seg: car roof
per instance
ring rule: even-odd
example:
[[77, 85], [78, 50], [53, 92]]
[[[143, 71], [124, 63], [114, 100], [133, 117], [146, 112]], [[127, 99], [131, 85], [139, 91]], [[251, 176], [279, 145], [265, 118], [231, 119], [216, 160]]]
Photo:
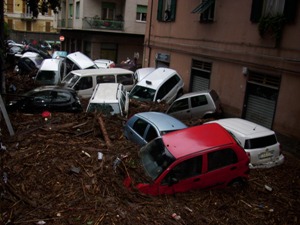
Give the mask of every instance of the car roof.
[[175, 101], [186, 98], [196, 96], [202, 94], [210, 94], [211, 90], [209, 89], [210, 90], [206, 90], [191, 92], [187, 93], [182, 95], [182, 96], [175, 100]]
[[80, 76], [100, 75], [105, 75], [124, 74], [128, 74], [128, 73], [132, 74], [134, 73], [130, 70], [125, 69], [121, 68], [109, 68], [105, 69], [101, 68], [103, 69], [92, 69], [80, 70], [76, 70], [70, 71], [74, 74]]
[[228, 130], [234, 134], [237, 138], [242, 137], [245, 139], [249, 139], [254, 138], [266, 136], [275, 134], [275, 132], [267, 128], [253, 122], [251, 122], [247, 120], [239, 118], [224, 118], [226, 119], [221, 119], [212, 121], [209, 123], [217, 123], [221, 125]]
[[51, 59], [44, 59], [39, 70], [55, 71], [57, 71], [58, 68], [60, 64], [61, 60], [62, 59], [55, 59], [49, 58]]
[[91, 98], [90, 99], [90, 103], [117, 103], [118, 101], [117, 95], [117, 91], [120, 90], [124, 89], [122, 84], [118, 83], [99, 83], [96, 87], [94, 92]]
[[162, 136], [162, 140], [167, 148], [175, 158], [180, 158], [197, 152], [215, 148], [219, 146], [229, 145], [235, 143], [236, 143], [232, 136], [220, 125], [215, 123], [210, 124], [206, 124], [195, 126], [180, 130], [169, 133]]
[[26, 52], [20, 57], [22, 58], [26, 57], [31, 58], [35, 58], [39, 56], [39, 53], [33, 52]]
[[[175, 70], [168, 68], [157, 68], [143, 79], [138, 82], [137, 85], [145, 87], [148, 87], [152, 89], [157, 89], [165, 80], [169, 79], [172, 75], [176, 74], [179, 76], [177, 72]], [[149, 80], [152, 83], [150, 84], [149, 85]]]
[[67, 55], [67, 58], [77, 65], [78, 66], [83, 69], [88, 68], [95, 66], [96, 66], [95, 64], [89, 57], [78, 51], [77, 52], [71, 53]]
[[44, 86], [41, 86], [34, 89], [31, 91], [39, 92], [37, 91], [50, 90], [60, 90], [65, 91], [72, 92], [76, 93], [74, 89], [62, 86], [54, 85], [48, 85]]
[[187, 128], [187, 127], [184, 123], [173, 117], [167, 114], [160, 112], [156, 112], [150, 111], [152, 112], [143, 112], [135, 114], [138, 117], [143, 119], [156, 126], [158, 130], [163, 131], [168, 131], [170, 130]]

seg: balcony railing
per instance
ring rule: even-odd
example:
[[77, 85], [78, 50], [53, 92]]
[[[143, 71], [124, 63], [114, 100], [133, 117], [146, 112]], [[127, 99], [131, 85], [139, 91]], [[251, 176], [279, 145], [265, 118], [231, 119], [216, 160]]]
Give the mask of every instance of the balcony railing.
[[21, 13], [21, 19], [24, 20], [37, 20], [35, 19], [37, 18], [33, 17], [33, 13]]
[[[95, 29], [104, 30], [102, 29], [109, 30], [123, 30], [124, 28], [124, 23], [123, 21], [109, 20], [101, 20], [97, 18], [93, 17], [86, 17], [82, 19], [82, 29], [88, 30], [91, 29]], [[72, 19], [67, 19], [69, 20], [61, 19], [63, 20], [58, 20], [58, 27], [61, 28], [74, 28], [73, 21]]]
[[116, 30], [123, 30], [124, 26], [124, 22], [123, 21], [109, 20], [102, 20], [96, 17], [85, 17], [83, 20], [83, 29], [99, 29]]

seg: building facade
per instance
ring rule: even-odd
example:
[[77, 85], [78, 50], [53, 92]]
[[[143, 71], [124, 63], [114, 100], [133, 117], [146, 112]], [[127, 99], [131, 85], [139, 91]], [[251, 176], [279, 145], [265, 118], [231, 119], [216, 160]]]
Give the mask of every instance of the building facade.
[[56, 28], [55, 18], [55, 14], [50, 10], [43, 15], [39, 14], [37, 18], [33, 17], [29, 7], [24, 0], [4, 0], [4, 15], [5, 21], [10, 29], [10, 38], [15, 41], [20, 43], [25, 40], [29, 42], [34, 41], [42, 41], [59, 42], [59, 34]]
[[245, 0], [241, 1], [231, 0], [149, 0], [147, 24], [144, 43], [144, 51], [143, 66], [170, 67], [177, 70], [182, 76], [185, 82], [185, 92], [189, 92], [206, 89], [215, 89], [220, 96], [226, 116], [239, 117], [261, 124], [277, 132], [300, 139], [300, 128], [298, 124], [300, 117], [300, 105], [297, 100], [300, 96], [300, 43], [299, 39], [300, 33], [300, 5], [297, 0]]
[[136, 58], [141, 65], [142, 60], [144, 35], [146, 27], [147, 9], [148, 0], [101, 0], [97, 1], [93, 0], [64, 0], [62, 4], [58, 19], [58, 26], [60, 33], [64, 40], [61, 44], [63, 50], [70, 52], [80, 51], [87, 55], [93, 59], [103, 58], [112, 60], [117, 63], [130, 59]]

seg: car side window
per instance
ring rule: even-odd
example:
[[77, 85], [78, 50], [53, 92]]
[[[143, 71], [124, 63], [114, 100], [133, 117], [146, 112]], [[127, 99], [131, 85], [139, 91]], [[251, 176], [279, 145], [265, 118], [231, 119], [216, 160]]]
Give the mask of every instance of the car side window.
[[149, 142], [155, 138], [159, 136], [158, 135], [154, 127], [150, 125], [147, 133], [145, 139], [148, 143]]
[[70, 101], [71, 97], [68, 93], [62, 92], [55, 92], [54, 90], [51, 94], [52, 98], [52, 102], [57, 103], [66, 103], [66, 102]]
[[208, 153], [208, 171], [216, 170], [217, 169], [233, 164], [237, 163], [238, 159], [236, 154], [234, 150], [227, 148], [229, 149], [224, 149], [215, 151]]
[[115, 83], [115, 76], [113, 75], [99, 75], [101, 76], [97, 76], [96, 81], [97, 79], [97, 83]]
[[86, 77], [83, 77], [79, 80], [74, 89], [77, 90], [83, 90], [88, 89], [93, 87], [92, 77], [90, 76]]
[[188, 98], [184, 98], [186, 99], [176, 100], [178, 101], [174, 102], [172, 106], [168, 112], [169, 113], [180, 111], [185, 110], [189, 108], [188, 102]]
[[163, 99], [165, 96], [167, 94], [176, 86], [180, 79], [179, 79], [178, 75], [175, 75], [170, 78], [162, 85], [158, 91], [157, 95], [156, 100], [161, 99]]
[[132, 85], [133, 83], [133, 78], [132, 74], [119, 74], [121, 75], [117, 75], [117, 83], [122, 83], [124, 85]]
[[192, 108], [201, 106], [205, 105], [209, 104], [208, 103], [207, 99], [205, 95], [201, 95], [197, 96], [191, 97], [191, 104]]
[[145, 130], [148, 124], [148, 123], [143, 120], [140, 119], [136, 119], [138, 120], [133, 124], [133, 131], [134, 129], [136, 133], [137, 132], [142, 138], [144, 134], [144, 132]]
[[183, 180], [192, 177], [200, 175], [202, 172], [202, 155], [200, 156], [194, 157], [190, 159], [184, 161], [175, 166], [167, 175], [162, 182], [163, 186], [165, 184], [169, 184], [172, 179]]

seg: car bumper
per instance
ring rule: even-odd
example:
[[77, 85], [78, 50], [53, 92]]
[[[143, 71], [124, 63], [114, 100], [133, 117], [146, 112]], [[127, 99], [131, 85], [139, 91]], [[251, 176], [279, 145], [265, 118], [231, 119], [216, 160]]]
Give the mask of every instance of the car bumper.
[[266, 163], [262, 164], [253, 164], [249, 163], [249, 167], [250, 169], [265, 168], [269, 168], [277, 166], [283, 164], [285, 157], [281, 154], [280, 156], [276, 158], [276, 160]]

